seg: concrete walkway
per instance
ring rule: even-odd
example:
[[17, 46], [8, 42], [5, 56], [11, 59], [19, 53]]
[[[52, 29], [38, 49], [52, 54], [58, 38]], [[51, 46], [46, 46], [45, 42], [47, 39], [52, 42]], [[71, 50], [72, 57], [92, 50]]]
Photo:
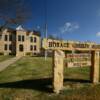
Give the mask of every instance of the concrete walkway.
[[2, 62], [0, 62], [0, 72], [7, 68], [7, 67], [15, 62], [22, 57], [14, 57], [12, 58], [11, 58]]

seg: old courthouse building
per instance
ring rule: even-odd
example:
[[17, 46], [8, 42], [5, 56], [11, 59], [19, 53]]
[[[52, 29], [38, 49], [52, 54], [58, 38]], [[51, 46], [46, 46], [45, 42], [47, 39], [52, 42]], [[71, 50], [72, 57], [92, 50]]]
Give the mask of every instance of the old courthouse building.
[[1, 30], [3, 31], [0, 31], [0, 53], [5, 55], [14, 54], [17, 56], [32, 55], [36, 55], [40, 53], [41, 43], [40, 33], [37, 31], [29, 31], [22, 28], [22, 26], [18, 26], [16, 29], [16, 30], [9, 28], [5, 28]]

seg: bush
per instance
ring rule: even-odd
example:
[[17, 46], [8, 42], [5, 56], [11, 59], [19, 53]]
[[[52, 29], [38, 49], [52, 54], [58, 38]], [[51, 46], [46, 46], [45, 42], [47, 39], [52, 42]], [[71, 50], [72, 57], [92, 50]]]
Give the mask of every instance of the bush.
[[33, 54], [31, 52], [27, 52], [26, 54], [27, 56], [31, 56]]

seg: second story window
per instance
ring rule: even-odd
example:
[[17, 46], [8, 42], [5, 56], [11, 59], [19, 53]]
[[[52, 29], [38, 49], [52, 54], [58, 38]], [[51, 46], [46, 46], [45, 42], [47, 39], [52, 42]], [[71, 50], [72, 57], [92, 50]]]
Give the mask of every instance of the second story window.
[[12, 41], [12, 35], [9, 35], [9, 41]]
[[36, 44], [37, 40], [37, 39], [38, 38], [34, 37], [34, 41]]
[[24, 36], [22, 36], [22, 40], [24, 43]]
[[2, 39], [2, 35], [0, 33], [0, 41]]
[[22, 36], [18, 35], [18, 41], [21, 41], [21, 37]]
[[33, 37], [30, 37], [30, 42], [33, 42]]
[[4, 50], [7, 50], [7, 44], [4, 45]]
[[8, 35], [5, 35], [5, 41], [9, 40], [8, 39]]

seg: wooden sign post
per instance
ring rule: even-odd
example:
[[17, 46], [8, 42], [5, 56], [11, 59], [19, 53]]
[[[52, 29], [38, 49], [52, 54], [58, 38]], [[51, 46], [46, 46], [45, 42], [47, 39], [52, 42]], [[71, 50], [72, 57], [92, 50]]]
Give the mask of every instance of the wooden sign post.
[[54, 53], [53, 60], [53, 90], [55, 93], [59, 93], [61, 89], [62, 91], [63, 87], [63, 73], [64, 61], [64, 57], [65, 55], [63, 51], [61, 50], [68, 50], [73, 51], [71, 50], [86, 51], [91, 51], [91, 66], [90, 79], [92, 82], [93, 83], [99, 83], [99, 70], [100, 58], [99, 60], [100, 56], [99, 54], [100, 48], [100, 44], [91, 43], [83, 42], [66, 41], [54, 40], [48, 39], [44, 39], [43, 42], [43, 48], [46, 49], [52, 50], [54, 51], [53, 55]]
[[100, 58], [99, 51], [92, 51], [91, 54], [91, 63], [92, 63], [90, 75], [91, 82], [95, 83], [99, 83], [99, 70], [100, 62]]
[[61, 89], [62, 91], [63, 88], [63, 71], [64, 63], [64, 59], [65, 55], [63, 51], [59, 50], [54, 50], [53, 55], [53, 90], [55, 93], [59, 93]]

